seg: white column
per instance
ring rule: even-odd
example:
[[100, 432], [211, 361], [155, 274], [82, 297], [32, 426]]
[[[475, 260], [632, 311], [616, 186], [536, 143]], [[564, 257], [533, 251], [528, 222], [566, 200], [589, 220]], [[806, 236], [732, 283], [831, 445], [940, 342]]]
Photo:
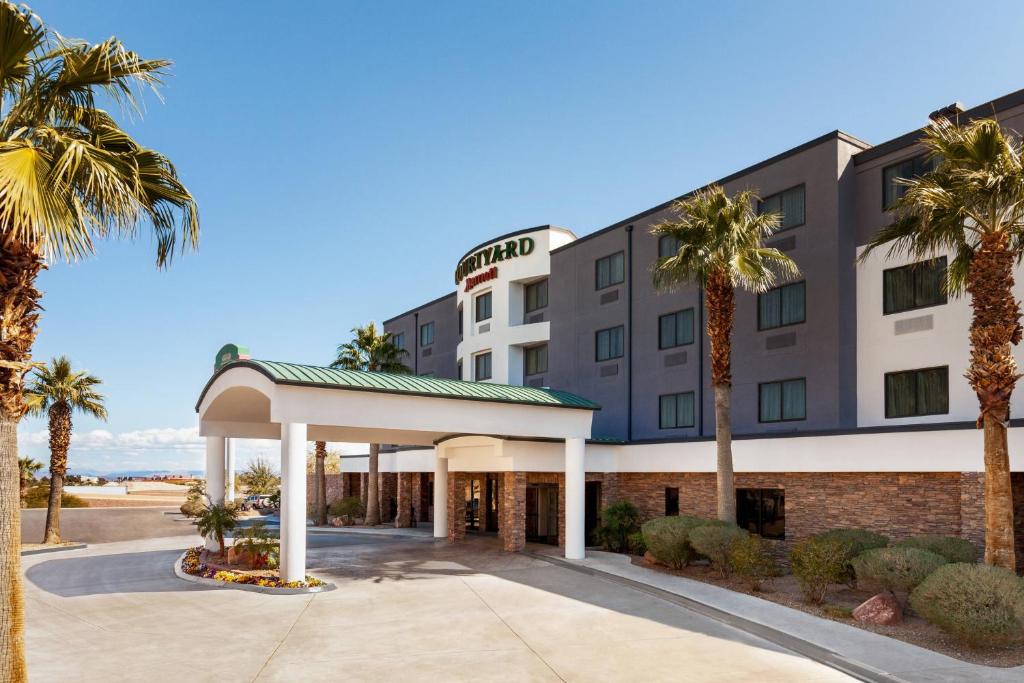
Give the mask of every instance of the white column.
[[564, 555], [566, 559], [584, 559], [585, 555], [585, 441], [581, 438], [567, 438], [565, 444], [565, 551]]
[[447, 505], [448, 473], [448, 460], [439, 456], [439, 448], [435, 445], [435, 467], [433, 487], [433, 512], [434, 538], [448, 538], [448, 509]]
[[280, 576], [286, 582], [304, 580], [305, 576], [307, 507], [306, 502], [306, 469], [307, 425], [300, 423], [282, 423], [281, 428], [281, 484], [280, 539], [281, 543], [280, 560]]
[[235, 444], [232, 438], [228, 437], [225, 439], [226, 445], [226, 477], [227, 481], [226, 490], [226, 502], [235, 502]]
[[[206, 439], [206, 485], [207, 495], [212, 504], [219, 505], [224, 503], [225, 441], [223, 437], [208, 437]], [[211, 536], [206, 539], [206, 549], [213, 551], [219, 551], [219, 543]]]

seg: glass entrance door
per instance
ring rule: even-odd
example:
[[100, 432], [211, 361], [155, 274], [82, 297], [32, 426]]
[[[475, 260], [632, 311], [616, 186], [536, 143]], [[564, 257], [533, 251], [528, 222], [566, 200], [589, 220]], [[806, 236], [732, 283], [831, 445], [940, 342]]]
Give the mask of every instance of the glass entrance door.
[[465, 513], [466, 527], [467, 531], [480, 531], [481, 498], [480, 479], [467, 479], [465, 489]]
[[486, 478], [486, 523], [485, 530], [489, 532], [497, 532], [499, 529], [499, 516], [498, 512], [499, 500], [499, 486], [498, 475], [488, 474]]
[[545, 543], [554, 545], [558, 545], [558, 484], [536, 484], [527, 486], [526, 493], [526, 541]]

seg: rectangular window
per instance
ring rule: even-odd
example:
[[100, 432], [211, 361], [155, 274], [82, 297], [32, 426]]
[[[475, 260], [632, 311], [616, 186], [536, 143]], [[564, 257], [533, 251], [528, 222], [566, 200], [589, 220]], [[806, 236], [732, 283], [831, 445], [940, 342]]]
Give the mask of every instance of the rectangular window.
[[525, 348], [525, 376], [542, 374], [548, 371], [548, 347], [546, 344], [538, 346]]
[[405, 336], [403, 332], [392, 334], [392, 344], [397, 348], [405, 350]]
[[885, 315], [948, 303], [944, 285], [946, 279], [947, 265], [946, 257], [933, 259], [883, 271], [883, 311]]
[[622, 357], [624, 352], [624, 326], [617, 327], [598, 331], [596, 334], [596, 352], [595, 357], [598, 362], [612, 359]]
[[949, 407], [948, 367], [931, 368], [889, 373], [885, 374], [885, 418], [917, 417], [929, 415], [948, 414]]
[[474, 301], [475, 305], [475, 322], [481, 322], [490, 319], [492, 315], [492, 292], [487, 292], [477, 296]]
[[883, 210], [889, 209], [896, 200], [904, 196], [907, 190], [907, 186], [899, 182], [899, 179], [913, 179], [933, 170], [934, 166], [933, 160], [925, 156], [914, 157], [883, 168], [882, 172], [883, 194]]
[[759, 535], [767, 539], [785, 540], [785, 498], [784, 489], [773, 489], [737, 488], [736, 493], [736, 500], [737, 524], [748, 531]]
[[423, 347], [432, 345], [434, 341], [434, 322], [429, 322], [420, 326], [420, 346]]
[[693, 391], [659, 396], [659, 429], [667, 429], [693, 427], [695, 423], [694, 416], [694, 392]]
[[457, 310], [458, 320], [458, 331], [460, 342], [463, 337], [463, 331], [464, 327], [463, 320], [463, 307], [460, 305]]
[[759, 384], [759, 421], [763, 423], [804, 420], [806, 416], [806, 393], [805, 378]]
[[665, 516], [679, 516], [679, 489], [676, 487], [665, 487]]
[[525, 290], [525, 312], [530, 313], [547, 307], [548, 303], [548, 279], [539, 281], [526, 285]]
[[659, 349], [666, 349], [693, 343], [694, 339], [693, 321], [694, 317], [694, 308], [689, 308], [659, 317]]
[[464, 379], [463, 370], [463, 362], [460, 358], [457, 363], [457, 377], [460, 381]]
[[597, 260], [595, 264], [596, 289], [601, 289], [624, 282], [624, 252], [621, 251], [611, 255]]
[[489, 352], [479, 354], [474, 357], [474, 366], [475, 374], [474, 379], [477, 381], [491, 379], [492, 375], [492, 354]]
[[758, 330], [765, 330], [805, 322], [805, 282], [800, 282], [783, 286], [758, 295]]
[[658, 244], [658, 254], [659, 258], [666, 258], [676, 256], [681, 245], [681, 241], [676, 237], [672, 235], [663, 235], [659, 237]]
[[799, 226], [805, 224], [805, 186], [801, 185], [762, 199], [759, 203], [758, 213], [780, 213], [780, 222], [779, 231]]

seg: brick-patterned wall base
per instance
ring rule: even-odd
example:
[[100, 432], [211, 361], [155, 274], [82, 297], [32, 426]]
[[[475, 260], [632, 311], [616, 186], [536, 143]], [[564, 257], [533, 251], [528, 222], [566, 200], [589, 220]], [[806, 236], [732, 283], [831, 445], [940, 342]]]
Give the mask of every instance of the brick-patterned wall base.
[[984, 474], [977, 472], [965, 472], [959, 474], [960, 482], [960, 525], [959, 534], [980, 548], [984, 548], [985, 525]]
[[1015, 548], [1016, 561], [1018, 571], [1024, 571], [1024, 472], [1011, 473], [1011, 483], [1014, 506]]
[[[342, 474], [326, 474], [325, 479], [327, 496], [326, 501], [328, 506], [342, 497]], [[307, 475], [306, 483], [307, 503], [308, 510], [312, 510], [315, 491], [315, 476], [311, 473]]]
[[412, 490], [413, 486], [413, 479], [414, 475], [411, 473], [398, 473], [397, 478], [397, 514], [394, 520], [395, 527], [400, 528], [408, 527], [412, 526], [412, 511], [414, 499]]
[[368, 498], [368, 473], [360, 473], [360, 496], [363, 507], [365, 509], [367, 504]]
[[394, 517], [392, 506], [392, 501], [397, 501], [398, 486], [397, 481], [398, 476], [397, 473], [379, 473], [379, 486], [381, 523], [393, 523]]
[[503, 472], [501, 476], [500, 484], [499, 519], [499, 527], [502, 544], [504, 550], [513, 552], [520, 551], [525, 547], [525, 523], [526, 511], [525, 507], [527, 474], [523, 472]]
[[465, 490], [466, 474], [457, 472], [448, 472], [448, 493], [447, 497], [448, 511], [448, 540], [453, 543], [464, 539], [466, 533], [465, 522], [466, 511], [465, 500]]

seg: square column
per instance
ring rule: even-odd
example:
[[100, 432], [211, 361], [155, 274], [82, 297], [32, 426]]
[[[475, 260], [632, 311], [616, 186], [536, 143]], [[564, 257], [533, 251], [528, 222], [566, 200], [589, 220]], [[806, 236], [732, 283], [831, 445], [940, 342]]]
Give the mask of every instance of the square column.
[[504, 472], [502, 476], [500, 499], [500, 525], [502, 546], [505, 551], [515, 552], [522, 551], [525, 546], [526, 496], [527, 477], [525, 472]]
[[226, 501], [232, 504], [235, 500], [235, 443], [231, 437], [225, 438], [226, 460]]
[[[223, 505], [225, 489], [224, 483], [225, 471], [225, 437], [208, 437], [206, 439], [206, 483], [207, 497], [212, 505]], [[205, 546], [208, 551], [219, 551], [219, 543], [211, 536], [206, 538]]]
[[307, 425], [300, 423], [282, 423], [281, 428], [281, 464], [280, 559], [280, 577], [286, 582], [305, 580], [306, 540], [306, 523], [307, 519], [306, 500], [306, 469]]
[[564, 555], [566, 559], [585, 559], [585, 467], [584, 463], [585, 449], [585, 441], [581, 438], [567, 438], [565, 442], [565, 550]]
[[433, 538], [447, 538], [448, 532], [448, 504], [447, 500], [448, 492], [448, 460], [439, 456], [439, 449], [435, 446], [435, 469], [433, 487]]
[[397, 474], [397, 513], [394, 522], [394, 526], [398, 528], [410, 527], [413, 525], [412, 510], [414, 504], [413, 491], [413, 473], [401, 472]]
[[448, 526], [448, 541], [455, 542], [463, 540], [466, 534], [466, 506], [465, 493], [467, 476], [465, 472], [451, 472], [448, 477], [447, 504]]

